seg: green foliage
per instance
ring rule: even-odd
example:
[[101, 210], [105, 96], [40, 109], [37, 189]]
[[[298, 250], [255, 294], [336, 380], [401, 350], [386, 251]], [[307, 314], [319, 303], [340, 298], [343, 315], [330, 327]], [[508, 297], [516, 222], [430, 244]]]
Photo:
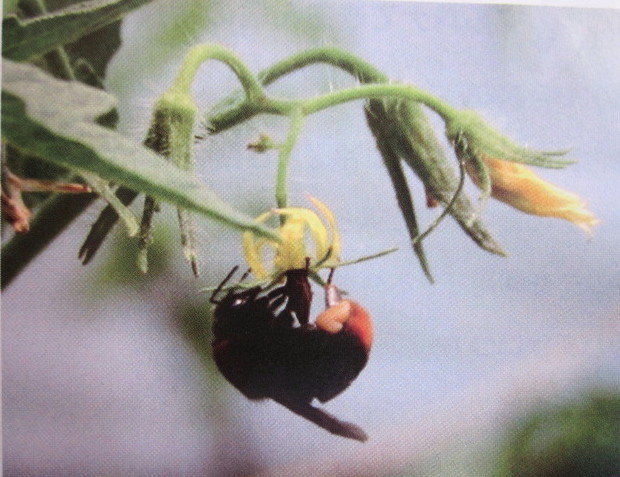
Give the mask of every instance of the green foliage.
[[48, 52], [55, 48], [77, 40], [86, 35], [120, 19], [129, 12], [151, 1], [152, 0], [89, 0], [64, 9], [40, 16], [30, 20], [23, 20], [14, 15], [7, 16], [3, 21], [3, 57], [14, 60], [21, 61], [31, 59]]
[[[4, 87], [2, 103], [3, 136], [10, 143], [21, 150], [75, 170], [86, 170], [108, 180], [134, 187], [162, 200], [173, 202], [183, 207], [206, 215], [233, 226], [253, 230], [260, 234], [271, 235], [268, 230], [254, 223], [253, 219], [235, 210], [223, 202], [191, 173], [184, 171], [165, 161], [151, 151], [96, 123], [96, 119], [110, 110], [115, 104], [114, 98], [99, 90], [75, 83], [68, 83], [53, 79], [35, 67], [4, 61]], [[54, 102], [46, 101], [50, 96], [56, 98]]]
[[528, 416], [508, 434], [508, 439], [496, 473], [497, 477], [614, 477], [620, 475], [620, 394], [613, 392], [595, 392], [578, 401], [570, 402], [534, 412]]
[[[192, 173], [193, 130], [198, 112], [190, 91], [198, 68], [206, 61], [221, 61], [233, 70], [245, 94], [230, 97], [206, 117], [208, 131], [215, 134], [260, 114], [278, 114], [289, 118], [289, 133], [282, 144], [272, 144], [278, 155], [274, 192], [277, 207], [287, 207], [289, 162], [306, 116], [348, 101], [364, 99], [367, 119], [389, 175], [415, 252], [428, 279], [432, 279], [421, 242], [446, 214], [451, 214], [467, 234], [483, 249], [500, 255], [504, 253], [481, 222], [478, 212], [462, 191], [464, 175], [457, 182], [451, 162], [446, 158], [422, 107], [430, 108], [444, 120], [448, 137], [461, 161], [468, 160], [485, 172], [476, 157], [503, 152], [502, 159], [551, 167], [564, 166], [566, 162], [555, 158], [563, 153], [531, 151], [513, 143], [469, 111], [459, 111], [417, 87], [395, 83], [361, 59], [333, 48], [321, 48], [299, 53], [255, 76], [235, 54], [216, 44], [198, 45], [188, 51], [171, 86], [153, 106], [153, 120], [144, 147], [111, 130], [116, 123], [115, 98], [88, 85], [103, 88], [106, 66], [119, 45], [119, 20], [130, 11], [147, 4], [150, 0], [50, 0], [51, 14], [42, 0], [25, 0], [3, 20], [3, 44], [4, 66], [2, 101], [3, 139], [10, 145], [8, 163], [26, 171], [22, 162], [41, 159], [74, 173], [80, 174], [110, 205], [102, 214], [105, 220], [97, 221], [79, 254], [88, 262], [114, 224], [122, 217], [134, 236], [138, 231], [137, 222], [125, 207], [141, 193], [149, 196], [139, 231], [141, 270], [147, 270], [146, 250], [150, 242], [151, 222], [158, 200], [177, 205], [185, 255], [197, 272], [191, 210], [227, 225], [279, 240], [273, 232], [221, 200]], [[280, 77], [317, 62], [346, 70], [362, 84], [356, 87], [294, 100], [270, 97], [263, 88]], [[428, 199], [446, 208], [424, 234], [420, 232], [403, 164], [410, 168], [424, 184]], [[206, 21], [211, 4], [194, 1], [183, 10], [198, 24]], [[184, 28], [177, 24], [159, 32], [160, 37], [178, 41]], [[17, 63], [9, 60], [33, 60], [38, 66]], [[114, 195], [109, 183], [120, 186]], [[464, 160], [464, 150], [475, 153]], [[55, 78], [78, 80], [66, 83]]]
[[5, 0], [2, 2], [3, 10], [3, 16], [5, 16], [16, 12], [18, 8], [18, 4], [19, 0]]

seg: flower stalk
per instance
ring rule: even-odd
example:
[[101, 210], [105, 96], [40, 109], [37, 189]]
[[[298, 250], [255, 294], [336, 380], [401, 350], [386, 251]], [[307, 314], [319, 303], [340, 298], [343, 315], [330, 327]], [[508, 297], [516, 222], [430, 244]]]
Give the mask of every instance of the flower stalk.
[[[207, 128], [212, 133], [217, 133], [259, 114], [278, 114], [290, 117], [292, 110], [305, 116], [338, 104], [362, 99], [366, 101], [366, 116], [391, 179], [409, 232], [414, 250], [427, 277], [432, 280], [421, 242], [447, 213], [451, 214], [471, 238], [484, 249], [499, 255], [506, 255], [482, 223], [479, 214], [462, 191], [464, 169], [482, 190], [482, 199], [491, 195], [509, 203], [507, 191], [500, 193], [502, 181], [497, 176], [505, 178], [497, 164], [492, 165], [492, 158], [515, 163], [512, 171], [518, 169], [522, 178], [526, 169], [521, 163], [543, 167], [562, 168], [574, 162], [561, 157], [566, 151], [538, 151], [520, 146], [490, 127], [474, 112], [457, 110], [438, 98], [414, 86], [390, 83], [387, 77], [359, 58], [333, 48], [319, 48], [300, 53], [278, 63], [257, 76], [261, 84], [266, 85], [289, 73], [314, 63], [325, 63], [342, 69], [354, 75], [361, 84], [354, 87], [300, 100], [277, 100], [264, 96], [258, 102], [245, 95], [245, 99], [233, 96], [226, 99], [207, 118]], [[535, 207], [523, 199], [522, 190], [520, 202], [513, 200], [513, 205], [521, 211], [538, 215], [561, 216], [573, 221], [587, 230], [597, 221], [576, 196], [545, 186], [528, 175], [527, 183], [531, 186], [536, 183], [541, 197], [543, 188], [547, 195], [545, 208], [540, 203]], [[424, 233], [420, 235], [410, 191], [401, 162], [406, 163], [423, 182], [429, 206], [440, 203], [445, 209]], [[454, 147], [461, 171], [461, 179], [457, 180], [451, 164], [447, 161], [420, 106], [425, 106], [439, 115], [445, 121], [447, 137]], [[276, 184], [276, 201], [280, 206], [286, 203], [285, 187], [288, 156], [280, 152]], [[560, 203], [555, 209], [549, 203]], [[289, 139], [293, 136], [289, 130]]]
[[[368, 122], [393, 184], [414, 250], [427, 277], [432, 279], [422, 246], [422, 240], [446, 214], [452, 215], [467, 234], [483, 249], [499, 255], [505, 254], [481, 222], [478, 212], [462, 191], [464, 169], [482, 191], [482, 197], [493, 196], [527, 213], [565, 218], [588, 230], [596, 221], [579, 198], [539, 179], [522, 164], [558, 168], [572, 163], [562, 157], [564, 151], [537, 151], [519, 146], [489, 126], [473, 112], [457, 110], [439, 98], [415, 86], [391, 83], [387, 77], [360, 59], [332, 48], [310, 50], [278, 63], [255, 77], [232, 52], [218, 45], [198, 45], [189, 50], [172, 85], [156, 102], [149, 138], [153, 148], [183, 169], [192, 169], [193, 128], [197, 113], [190, 89], [199, 67], [207, 60], [214, 59], [228, 65], [240, 81], [244, 94], [227, 98], [206, 120], [209, 133], [217, 133], [259, 114], [278, 114], [289, 118], [289, 128], [283, 144], [259, 143], [255, 150], [276, 149], [278, 155], [275, 182], [276, 209], [259, 217], [261, 223], [274, 215], [280, 218], [279, 241], [255, 237], [250, 233], [244, 234], [244, 249], [248, 263], [258, 277], [272, 277], [292, 268], [302, 268], [307, 257], [312, 258], [310, 267], [337, 266], [339, 259], [333, 249], [340, 242], [328, 209], [318, 201], [311, 200], [331, 228], [331, 242], [326, 238], [327, 230], [314, 213], [305, 209], [288, 207], [287, 181], [290, 159], [306, 116], [346, 102], [363, 100]], [[306, 98], [292, 100], [269, 97], [262, 87], [284, 75], [314, 63], [325, 63], [346, 70], [357, 78], [360, 84], [354, 87]], [[403, 164], [407, 165], [423, 182], [428, 204], [441, 204], [445, 209], [424, 233], [420, 232]], [[453, 165], [447, 160], [422, 107], [428, 108], [444, 119], [448, 140], [453, 144], [461, 169], [461, 179], [457, 180]], [[192, 218], [184, 211], [178, 210], [184, 253], [197, 272]], [[144, 258], [155, 203], [151, 202], [145, 212], [140, 235]], [[272, 272], [267, 271], [261, 254], [264, 247], [270, 248], [275, 255]], [[315, 254], [308, 254], [303, 239], [307, 228], [315, 245]]]

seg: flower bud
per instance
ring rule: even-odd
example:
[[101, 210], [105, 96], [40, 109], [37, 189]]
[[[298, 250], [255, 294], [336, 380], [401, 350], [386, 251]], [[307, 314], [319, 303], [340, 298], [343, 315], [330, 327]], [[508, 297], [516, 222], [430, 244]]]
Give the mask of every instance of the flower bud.
[[[477, 211], [466, 195], [462, 191], [455, 197], [458, 187], [458, 181], [451, 164], [446, 157], [427, 118], [419, 105], [410, 100], [369, 100], [366, 110], [367, 121], [376, 141], [395, 188], [396, 196], [412, 240], [416, 239], [420, 233], [418, 229], [412, 199], [402, 167], [402, 162], [407, 163], [423, 183], [427, 194], [427, 201], [432, 204], [439, 203], [445, 207], [451, 203], [449, 212], [467, 234], [483, 249], [499, 255], [505, 254], [479, 218]], [[428, 278], [431, 279], [421, 242], [415, 241], [414, 249]]]

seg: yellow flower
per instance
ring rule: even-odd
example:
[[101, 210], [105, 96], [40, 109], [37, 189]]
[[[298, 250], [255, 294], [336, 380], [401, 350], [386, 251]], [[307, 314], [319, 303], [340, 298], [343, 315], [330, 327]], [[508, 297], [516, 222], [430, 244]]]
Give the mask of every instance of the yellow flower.
[[[269, 277], [276, 277], [288, 270], [305, 268], [307, 259], [310, 259], [309, 269], [330, 268], [338, 265], [340, 250], [340, 238], [333, 214], [327, 206], [315, 198], [309, 196], [308, 199], [320, 213], [326, 222], [327, 228], [317, 214], [310, 209], [297, 207], [274, 209], [259, 216], [256, 220], [260, 224], [275, 215], [284, 216], [284, 222], [278, 230], [281, 239], [280, 243], [261, 237], [257, 238], [250, 232], [245, 232], [242, 237], [243, 252], [246, 260], [252, 272], [257, 279], [263, 279]], [[263, 252], [265, 248], [271, 249], [273, 253], [273, 269], [269, 272], [264, 264]], [[314, 245], [314, 254], [308, 253], [306, 246], [306, 235], [308, 231]]]
[[[513, 207], [526, 213], [540, 216], [555, 217], [570, 221], [589, 234], [592, 227], [598, 223], [598, 219], [587, 209], [585, 204], [580, 197], [541, 179], [531, 169], [521, 164], [486, 157], [478, 155], [487, 168], [491, 184], [491, 196]], [[471, 162], [467, 160], [466, 167], [467, 171], [475, 184], [481, 188], [481, 181]]]

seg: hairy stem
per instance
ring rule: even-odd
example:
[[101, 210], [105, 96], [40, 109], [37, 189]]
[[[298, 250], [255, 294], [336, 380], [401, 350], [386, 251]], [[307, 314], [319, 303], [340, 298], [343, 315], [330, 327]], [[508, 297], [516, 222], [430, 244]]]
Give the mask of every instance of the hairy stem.
[[360, 83], [381, 83], [388, 82], [389, 78], [371, 65], [360, 58], [332, 47], [321, 47], [302, 52], [277, 63], [268, 69], [258, 74], [259, 81], [264, 85], [270, 84], [279, 78], [291, 72], [316, 63], [325, 63], [342, 69], [358, 79]]
[[306, 114], [311, 114], [333, 106], [351, 101], [363, 99], [397, 98], [410, 100], [421, 103], [425, 105], [437, 113], [445, 119], [453, 117], [457, 114], [456, 110], [440, 99], [435, 97], [416, 87], [407, 85], [393, 84], [365, 84], [358, 87], [338, 91], [318, 96], [302, 101], [303, 109]]
[[[301, 108], [295, 108], [290, 115], [290, 127], [285, 141], [279, 148], [277, 172], [276, 179], [276, 192], [275, 192], [277, 207], [282, 208], [287, 207], [287, 174], [290, 155], [301, 130], [303, 123], [304, 116]], [[285, 218], [282, 215], [281, 220]]]
[[[446, 121], [455, 117], [459, 112], [445, 102], [417, 87], [401, 84], [390, 84], [384, 82], [380, 83], [364, 84], [353, 88], [345, 89], [311, 98], [299, 100], [292, 100], [272, 99], [264, 96], [254, 100], [248, 98], [235, 106], [224, 111], [207, 118], [209, 133], [217, 133], [243, 122], [258, 114], [273, 114], [289, 116], [294, 109], [301, 107], [305, 115], [309, 115], [339, 104], [362, 99], [371, 99], [392, 98], [410, 100], [423, 104], [437, 113]], [[286, 70], [284, 66], [276, 72], [284, 74]], [[267, 79], [275, 78], [275, 75], [268, 75]], [[286, 68], [292, 68], [289, 64]]]
[[199, 67], [206, 61], [211, 59], [220, 61], [228, 65], [238, 78], [245, 92], [247, 100], [251, 101], [255, 101], [264, 96], [262, 87], [256, 78], [233, 52], [219, 45], [211, 44], [205, 45], [198, 45], [191, 48], [186, 55], [176, 78], [171, 86], [171, 90], [177, 90], [189, 93], [193, 81]]

